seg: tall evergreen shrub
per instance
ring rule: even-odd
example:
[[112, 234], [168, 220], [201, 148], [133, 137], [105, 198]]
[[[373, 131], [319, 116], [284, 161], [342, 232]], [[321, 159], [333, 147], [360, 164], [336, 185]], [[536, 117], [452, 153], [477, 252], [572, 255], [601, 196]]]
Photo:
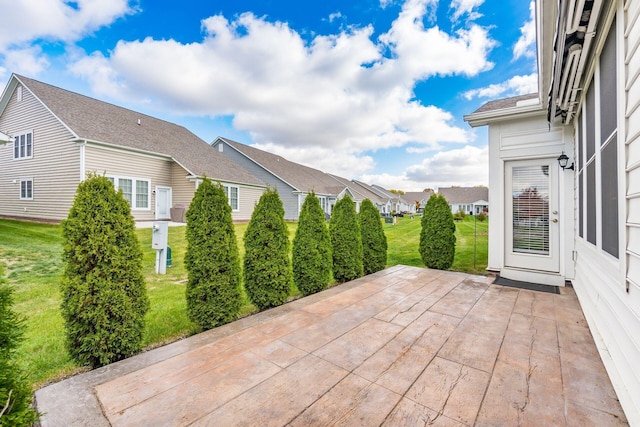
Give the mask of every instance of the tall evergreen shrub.
[[436, 269], [445, 270], [450, 268], [454, 261], [456, 239], [455, 234], [455, 223], [448, 202], [442, 195], [434, 194], [430, 198], [426, 204], [421, 222], [422, 227], [420, 237], [419, 250], [422, 259], [427, 267]]
[[331, 242], [328, 229], [325, 223], [324, 213], [321, 207], [320, 202], [313, 192], [306, 196], [300, 214], [297, 231], [293, 241], [293, 253], [292, 258], [294, 281], [298, 289], [306, 296], [324, 290], [331, 279], [332, 258], [331, 253]]
[[185, 257], [185, 266], [188, 272], [188, 278], [186, 290], [187, 311], [188, 317], [202, 329], [209, 329], [235, 320], [241, 308], [241, 269], [238, 249], [231, 212], [225, 191], [220, 184], [214, 184], [206, 177], [198, 187], [186, 214], [187, 224], [186, 230], [187, 246]]
[[142, 269], [142, 252], [135, 231], [135, 223], [130, 211], [130, 206], [121, 193], [115, 191], [113, 184], [104, 176], [90, 175], [79, 186], [68, 217], [62, 224], [64, 243], [63, 259], [65, 267], [62, 283], [62, 313], [65, 323], [67, 347], [73, 359], [84, 366], [99, 367], [126, 358], [140, 351], [144, 326], [144, 317], [149, 305]]
[[329, 224], [330, 235], [332, 244], [333, 264], [333, 275], [338, 284], [355, 279], [363, 275], [363, 251], [359, 225], [356, 217], [355, 204], [349, 197], [344, 197], [335, 204]]
[[33, 398], [33, 391], [29, 382], [17, 362], [16, 350], [23, 338], [24, 326], [24, 319], [12, 310], [13, 300], [13, 290], [4, 280], [2, 268], [0, 266], [0, 415], [0, 426], [29, 426], [37, 420], [38, 415], [31, 405]]
[[383, 228], [380, 214], [378, 210], [369, 199], [365, 199], [361, 205], [358, 217], [361, 234], [363, 251], [363, 260], [364, 274], [370, 274], [382, 270], [386, 267], [387, 257], [387, 240]]
[[276, 190], [267, 189], [256, 205], [244, 236], [245, 255], [244, 262], [244, 268], [245, 288], [250, 300], [261, 310], [283, 304], [287, 300], [293, 279], [290, 255], [290, 243], [288, 235], [288, 229], [284, 220], [284, 210], [282, 202]]

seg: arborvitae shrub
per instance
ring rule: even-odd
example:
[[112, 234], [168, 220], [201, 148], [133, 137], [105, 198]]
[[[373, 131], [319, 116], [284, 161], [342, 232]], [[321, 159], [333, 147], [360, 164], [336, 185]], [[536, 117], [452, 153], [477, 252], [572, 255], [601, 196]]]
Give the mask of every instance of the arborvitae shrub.
[[325, 289], [331, 279], [332, 258], [331, 253], [331, 241], [320, 202], [313, 192], [306, 196], [301, 211], [297, 230], [293, 242], [293, 253], [292, 258], [294, 281], [300, 291], [306, 296]]
[[333, 275], [338, 284], [355, 279], [363, 275], [363, 257], [361, 236], [356, 214], [354, 202], [348, 197], [344, 197], [335, 204], [329, 224], [330, 235], [332, 244], [333, 266]]
[[423, 261], [427, 267], [437, 269], [445, 270], [451, 267], [454, 259], [456, 238], [455, 237], [455, 225], [451, 211], [448, 203], [442, 195], [435, 194], [431, 196], [426, 205], [421, 222], [422, 227], [420, 237], [419, 251]]
[[196, 191], [186, 215], [187, 223], [186, 231], [187, 247], [185, 255], [185, 266], [188, 272], [188, 278], [186, 290], [187, 311], [188, 317], [202, 329], [209, 329], [235, 320], [241, 308], [241, 271], [239, 255], [231, 212], [225, 191], [220, 184], [214, 184], [206, 176]]
[[358, 217], [362, 241], [364, 274], [370, 274], [382, 270], [386, 267], [387, 257], [387, 240], [383, 228], [380, 214], [378, 210], [369, 199], [365, 199], [361, 205]]
[[140, 351], [144, 326], [144, 318], [149, 306], [142, 269], [143, 254], [135, 232], [135, 223], [130, 211], [130, 206], [121, 193], [115, 191], [113, 184], [104, 176], [89, 175], [78, 187], [75, 199], [67, 219], [62, 224], [64, 243], [63, 259], [66, 265], [62, 281], [62, 314], [65, 322], [67, 347], [73, 359], [83, 365], [98, 367], [126, 358]]
[[0, 265], [0, 414], [0, 426], [30, 426], [37, 420], [38, 415], [31, 405], [33, 393], [31, 386], [17, 362], [15, 351], [23, 338], [24, 324], [24, 319], [12, 310], [13, 300], [13, 290], [4, 280], [2, 269]]
[[290, 256], [290, 243], [288, 235], [288, 229], [284, 220], [284, 209], [277, 191], [268, 188], [256, 205], [244, 236], [245, 255], [244, 262], [244, 270], [245, 288], [250, 300], [261, 310], [283, 304], [287, 300], [293, 279]]

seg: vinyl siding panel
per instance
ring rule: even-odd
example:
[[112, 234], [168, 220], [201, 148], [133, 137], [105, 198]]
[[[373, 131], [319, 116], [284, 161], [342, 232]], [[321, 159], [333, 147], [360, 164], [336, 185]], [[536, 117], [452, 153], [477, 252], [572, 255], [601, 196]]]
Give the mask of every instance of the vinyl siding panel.
[[254, 209], [265, 189], [259, 187], [239, 186], [239, 210], [236, 212], [232, 212], [232, 217], [234, 221], [246, 221], [250, 220]]
[[172, 161], [164, 157], [155, 157], [130, 151], [122, 150], [90, 144], [85, 148], [85, 168], [87, 172], [95, 172], [109, 176], [114, 176], [150, 180], [150, 209], [132, 209], [132, 213], [136, 221], [147, 221], [155, 219], [155, 196], [152, 192], [156, 186], [172, 186]]
[[[282, 201], [285, 212], [285, 219], [290, 220], [297, 220], [299, 217], [298, 196], [293, 187], [271, 173], [230, 146], [224, 144], [222, 154], [236, 163], [259, 179], [263, 181], [272, 188], [277, 190]], [[218, 149], [217, 144], [215, 149]]]
[[[61, 220], [67, 217], [80, 179], [80, 150], [77, 144], [71, 141], [73, 134], [24, 87], [22, 101], [17, 101], [16, 90], [12, 95], [0, 119], [0, 129], [5, 133], [13, 135], [33, 130], [33, 158], [13, 160], [13, 144], [0, 145], [0, 215], [43, 220]], [[20, 200], [20, 179], [33, 178], [33, 200]]]
[[195, 182], [187, 180], [186, 177], [191, 174], [178, 164], [176, 163], [172, 163], [171, 168], [171, 173], [172, 201], [174, 207], [177, 204], [181, 204], [188, 207], [190, 204], [195, 192]]

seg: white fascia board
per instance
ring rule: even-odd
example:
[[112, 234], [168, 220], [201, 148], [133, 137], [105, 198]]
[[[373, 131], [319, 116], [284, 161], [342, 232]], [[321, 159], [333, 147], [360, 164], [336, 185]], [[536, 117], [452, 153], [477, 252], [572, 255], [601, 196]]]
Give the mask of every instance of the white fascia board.
[[488, 125], [494, 122], [503, 121], [513, 119], [517, 119], [536, 116], [546, 112], [546, 111], [539, 102], [534, 105], [518, 106], [496, 110], [473, 113], [462, 117], [470, 126], [475, 127]]

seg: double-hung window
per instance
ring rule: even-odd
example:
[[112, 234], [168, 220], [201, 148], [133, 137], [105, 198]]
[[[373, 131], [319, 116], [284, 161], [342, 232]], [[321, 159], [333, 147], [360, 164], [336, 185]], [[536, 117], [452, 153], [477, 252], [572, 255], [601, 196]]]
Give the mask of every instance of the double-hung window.
[[113, 183], [116, 190], [121, 190], [124, 197], [133, 209], [150, 209], [150, 184], [149, 180], [126, 177], [108, 177], [111, 182]]
[[13, 158], [16, 159], [33, 158], [33, 132], [28, 132], [15, 135], [14, 136], [14, 151]]
[[228, 202], [234, 212], [239, 210], [239, 188], [235, 186], [224, 186], [225, 192], [227, 196]]
[[20, 182], [20, 199], [23, 200], [32, 200], [33, 198], [33, 180], [31, 179], [21, 179]]

